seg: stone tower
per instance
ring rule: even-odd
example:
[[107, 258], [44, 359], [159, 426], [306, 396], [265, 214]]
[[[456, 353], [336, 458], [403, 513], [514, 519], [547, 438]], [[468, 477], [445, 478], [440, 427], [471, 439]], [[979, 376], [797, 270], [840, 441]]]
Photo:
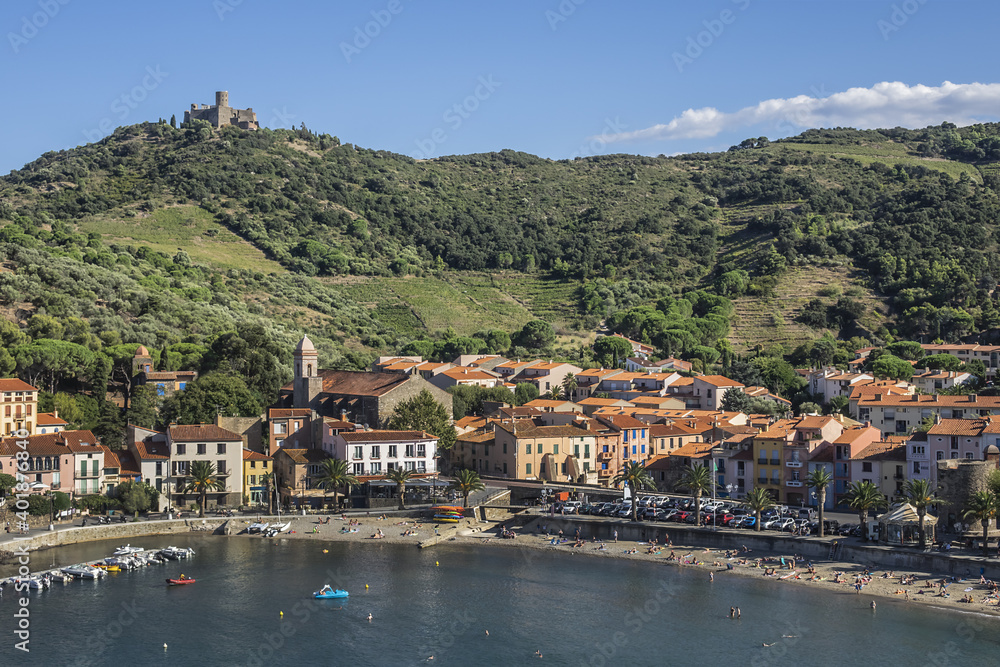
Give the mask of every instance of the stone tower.
[[228, 91], [216, 91], [216, 107], [228, 107]]
[[322, 391], [322, 378], [319, 374], [318, 363], [318, 354], [314, 346], [307, 336], [304, 336], [295, 349], [294, 356], [293, 408], [311, 408], [315, 411], [317, 398]]

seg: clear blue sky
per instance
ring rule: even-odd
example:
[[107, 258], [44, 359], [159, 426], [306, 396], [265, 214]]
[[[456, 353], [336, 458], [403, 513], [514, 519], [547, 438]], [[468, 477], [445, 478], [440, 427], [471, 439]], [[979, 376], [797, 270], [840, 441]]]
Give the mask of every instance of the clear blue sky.
[[750, 0], [649, 1], [549, 0], [491, 2], [411, 0], [357, 0], [350, 2], [235, 0], [176, 0], [169, 2], [54, 0], [5, 0], [0, 7], [0, 86], [4, 93], [0, 173], [19, 168], [42, 153], [84, 144], [108, 133], [101, 130], [182, 113], [193, 102], [214, 103], [214, 90], [229, 90], [231, 107], [254, 107], [263, 126], [306, 126], [352, 143], [420, 157], [514, 149], [556, 159], [616, 151], [651, 155], [723, 149], [749, 136], [788, 136], [807, 126], [918, 126], [950, 120], [961, 124], [1000, 117], [996, 30], [1000, 13], [997, 2], [932, 0], [782, 1]]

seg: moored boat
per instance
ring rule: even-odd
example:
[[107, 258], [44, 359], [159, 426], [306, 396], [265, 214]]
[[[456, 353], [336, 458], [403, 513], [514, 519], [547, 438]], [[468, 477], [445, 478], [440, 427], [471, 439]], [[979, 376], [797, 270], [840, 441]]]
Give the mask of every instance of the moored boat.
[[181, 575], [181, 577], [176, 579], [167, 578], [166, 583], [171, 586], [191, 584], [195, 583], [196, 579]]

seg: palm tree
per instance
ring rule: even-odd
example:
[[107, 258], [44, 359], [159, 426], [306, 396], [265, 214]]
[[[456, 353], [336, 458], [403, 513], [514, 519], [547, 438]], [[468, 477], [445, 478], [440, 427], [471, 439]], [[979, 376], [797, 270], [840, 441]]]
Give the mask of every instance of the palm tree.
[[886, 507], [888, 502], [885, 497], [873, 483], [866, 481], [856, 481], [850, 485], [845, 500], [852, 509], [857, 511], [861, 525], [863, 539], [866, 543], [869, 539], [868, 532], [867, 519], [870, 511]]
[[226, 487], [224, 482], [217, 475], [215, 464], [208, 461], [192, 461], [187, 476], [189, 480], [183, 489], [182, 493], [199, 493], [200, 512], [199, 517], [205, 517], [205, 506], [208, 492], [213, 490], [224, 491]]
[[273, 499], [274, 473], [270, 472], [260, 476], [264, 486], [268, 504], [268, 515], [272, 515]]
[[919, 522], [919, 544], [921, 549], [926, 548], [925, 519], [928, 506], [942, 502], [931, 485], [930, 481], [925, 479], [912, 479], [905, 482], [903, 488], [903, 493], [907, 500], [917, 511]]
[[568, 400], [572, 400], [573, 393], [578, 387], [578, 382], [573, 373], [568, 373], [564, 378], [562, 382], [562, 389], [564, 394]]
[[825, 467], [814, 469], [806, 478], [806, 483], [808, 487], [816, 489], [818, 504], [819, 537], [824, 537], [824, 508], [826, 497], [826, 487], [833, 481], [833, 477]]
[[631, 521], [637, 521], [637, 490], [645, 488], [655, 488], [655, 484], [643, 465], [636, 461], [629, 461], [624, 464], [621, 472], [616, 475], [612, 481], [613, 485], [617, 486], [624, 483], [628, 486], [632, 500], [631, 507]]
[[329, 458], [324, 460], [320, 465], [318, 474], [316, 478], [317, 486], [326, 490], [332, 489], [334, 493], [334, 505], [335, 509], [339, 508], [338, 489], [342, 486], [349, 488], [356, 486], [360, 483], [355, 476], [348, 473], [347, 462], [338, 458]]
[[404, 502], [405, 484], [414, 474], [414, 470], [409, 470], [399, 467], [395, 467], [387, 472], [383, 478], [396, 483], [399, 496], [399, 509], [404, 511], [405, 507]]
[[984, 558], [989, 558], [988, 545], [988, 540], [991, 521], [998, 515], [998, 497], [988, 491], [979, 491], [972, 495], [967, 502], [966, 507], [962, 514], [962, 518], [981, 521], [983, 528], [983, 552]]
[[715, 485], [712, 473], [709, 467], [701, 464], [691, 464], [685, 470], [677, 485], [682, 488], [686, 488], [693, 498], [695, 505], [695, 526], [701, 526], [701, 514], [700, 499], [703, 494], [711, 493]]
[[467, 469], [457, 470], [454, 476], [454, 481], [449, 485], [449, 489], [457, 491], [463, 495], [463, 507], [468, 507], [468, 496], [475, 491], [480, 491], [486, 488], [479, 476], [475, 471]]
[[761, 513], [766, 510], [774, 506], [775, 502], [766, 489], [758, 487], [751, 490], [744, 498], [743, 503], [749, 510], [754, 512], [755, 518], [755, 531], [761, 531]]

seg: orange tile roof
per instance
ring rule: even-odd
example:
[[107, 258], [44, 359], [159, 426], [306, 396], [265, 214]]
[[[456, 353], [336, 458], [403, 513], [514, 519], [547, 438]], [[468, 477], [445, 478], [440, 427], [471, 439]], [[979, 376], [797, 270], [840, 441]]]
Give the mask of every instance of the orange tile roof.
[[354, 443], [359, 442], [379, 442], [438, 439], [438, 437], [422, 431], [408, 430], [371, 430], [369, 431], [359, 431], [348, 433], [343, 433], [339, 435], [346, 442]]
[[272, 420], [275, 419], [283, 419], [295, 417], [307, 417], [311, 416], [311, 409], [307, 408], [270, 408], [268, 411], [268, 418]]
[[0, 379], [0, 392], [13, 392], [34, 391], [38, 391], [37, 388], [17, 378], [7, 378], [3, 379]]
[[726, 386], [741, 387], [745, 385], [722, 375], [705, 375], [697, 378], [697, 379], [712, 385], [721, 387], [722, 386]]
[[852, 460], [885, 460], [906, 461], [906, 447], [905, 443], [878, 441], [867, 446], [852, 458]]
[[273, 460], [273, 458], [262, 453], [245, 448], [243, 450], [243, 460], [245, 461], [249, 460], [258, 461], [268, 461]]
[[201, 424], [199, 425], [172, 425], [168, 427], [168, 436], [171, 441], [179, 441], [183, 442], [207, 440], [218, 441], [242, 441], [241, 435], [217, 426], [213, 424]]
[[275, 459], [279, 453], [283, 452], [293, 460], [296, 464], [303, 464], [320, 462], [331, 457], [321, 449], [291, 449], [279, 448], [275, 454]]
[[53, 415], [53, 413], [38, 413], [36, 420], [36, 426], [46, 426], [67, 425], [68, 422], [60, 418]]
[[134, 444], [137, 452], [141, 460], [160, 460], [169, 458], [169, 450], [164, 442], [150, 442], [137, 440]]
[[715, 448], [715, 443], [702, 443], [690, 442], [675, 450], [670, 453], [671, 457], [687, 457], [694, 458], [703, 457], [709, 453], [711, 449]]

